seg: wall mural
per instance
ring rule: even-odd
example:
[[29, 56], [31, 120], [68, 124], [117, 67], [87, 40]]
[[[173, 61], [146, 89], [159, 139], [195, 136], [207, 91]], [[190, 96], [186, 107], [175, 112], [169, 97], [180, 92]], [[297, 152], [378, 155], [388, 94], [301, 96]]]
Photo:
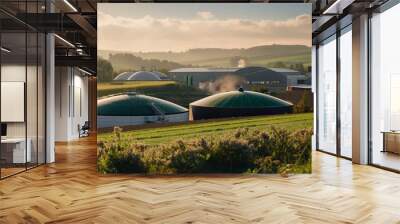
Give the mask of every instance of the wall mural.
[[311, 172], [311, 149], [313, 97], [311, 91], [311, 4], [273, 4], [259, 3], [229, 4], [225, 3], [201, 4], [123, 4], [101, 3], [98, 7], [98, 123], [98, 171], [102, 173], [180, 174], [185, 173], [279, 173], [283, 175]]

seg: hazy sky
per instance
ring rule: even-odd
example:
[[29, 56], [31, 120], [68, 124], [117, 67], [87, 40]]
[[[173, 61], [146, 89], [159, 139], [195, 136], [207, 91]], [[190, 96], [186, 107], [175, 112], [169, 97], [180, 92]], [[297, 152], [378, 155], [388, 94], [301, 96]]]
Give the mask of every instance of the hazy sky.
[[221, 4], [215, 3], [176, 3], [172, 4], [164, 3], [132, 3], [128, 4], [114, 3], [98, 3], [98, 50], [139, 51], [147, 52], [152, 51], [182, 51], [193, 48], [246, 48], [260, 45], [273, 44], [292, 44], [311, 45], [311, 4], [292, 4], [240, 3]]

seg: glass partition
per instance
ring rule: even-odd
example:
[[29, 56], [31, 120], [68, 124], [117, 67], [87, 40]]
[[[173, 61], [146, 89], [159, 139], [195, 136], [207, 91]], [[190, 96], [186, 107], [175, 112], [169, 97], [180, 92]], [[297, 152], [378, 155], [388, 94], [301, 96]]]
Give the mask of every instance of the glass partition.
[[[0, 90], [1, 95], [0, 100], [1, 141], [0, 148], [0, 178], [4, 178], [36, 166], [45, 163], [45, 59], [45, 35], [8, 15], [4, 14], [0, 12], [0, 45], [1, 49], [0, 66]], [[0, 6], [6, 6], [9, 8], [14, 8], [18, 5], [18, 12], [23, 12], [36, 13], [43, 9], [39, 5], [40, 1], [28, 2], [30, 3], [22, 2], [15, 4], [10, 4], [0, 3]], [[7, 23], [1, 22], [7, 19]]]
[[371, 154], [371, 162], [376, 165], [396, 170], [400, 170], [400, 105], [399, 101], [400, 91], [400, 70], [398, 52], [400, 52], [400, 34], [397, 29], [400, 18], [400, 5], [397, 5], [380, 14], [374, 15], [371, 20], [372, 37], [371, 56], [372, 63], [371, 82], [371, 112], [370, 116], [371, 124], [371, 129], [370, 131], [372, 143]]
[[2, 54], [1, 59], [1, 108], [1, 124], [2, 128], [1, 145], [1, 172], [2, 178], [25, 170], [27, 162], [31, 162], [31, 152], [26, 140], [27, 127], [26, 124], [26, 100], [26, 79], [27, 71], [26, 62], [27, 58], [26, 45], [26, 32], [21, 32], [3, 33], [1, 35]]
[[334, 35], [321, 44], [318, 49], [318, 100], [318, 131], [318, 149], [327, 152], [336, 154], [336, 109], [336, 81], [337, 77], [336, 68], [336, 36]]
[[45, 123], [46, 125], [45, 116], [45, 103], [46, 95], [45, 97], [46, 92], [45, 90], [46, 86], [45, 81], [46, 81], [45, 76], [46, 55], [45, 48], [46, 43], [45, 34], [41, 33], [38, 33], [38, 53], [37, 76], [37, 153], [38, 153], [37, 157], [37, 161], [39, 165], [45, 163], [46, 155], [45, 146], [46, 148], [45, 139]]
[[340, 42], [340, 102], [340, 151], [341, 155], [348, 158], [352, 158], [352, 29], [351, 25], [341, 31]]
[[34, 32], [27, 32], [27, 72], [26, 79], [27, 77], [26, 94], [26, 102], [27, 124], [27, 150], [31, 152], [30, 155], [30, 161], [28, 161], [27, 166], [28, 168], [36, 166], [38, 161], [38, 141], [37, 136], [38, 128], [38, 115], [37, 106], [38, 90], [37, 86], [38, 82], [38, 65], [37, 67], [38, 59], [38, 47], [37, 49], [38, 41], [38, 34]]

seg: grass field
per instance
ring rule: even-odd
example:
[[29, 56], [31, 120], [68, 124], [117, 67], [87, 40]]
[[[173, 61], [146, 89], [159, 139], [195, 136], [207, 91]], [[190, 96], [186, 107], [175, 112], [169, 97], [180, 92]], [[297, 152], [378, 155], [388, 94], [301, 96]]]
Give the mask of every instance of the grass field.
[[[238, 128], [261, 129], [267, 129], [272, 126], [277, 127], [284, 128], [288, 130], [296, 130], [304, 128], [311, 128], [313, 123], [313, 117], [312, 113], [305, 113], [303, 114], [277, 115], [271, 116], [262, 116], [230, 119], [218, 120], [213, 120], [209, 122], [193, 123], [173, 125], [166, 127], [152, 128], [137, 130], [122, 132], [121, 139], [128, 141], [137, 141], [149, 144], [171, 143], [177, 140], [190, 140], [190, 138], [201, 137], [207, 137], [220, 135], [237, 130]], [[113, 134], [110, 133], [98, 134], [98, 140], [102, 141], [109, 140]]]
[[127, 81], [123, 82], [114, 82], [98, 83], [97, 88], [98, 93], [98, 97], [100, 97], [112, 94], [124, 92], [129, 91], [140, 91], [148, 89], [153, 89], [169, 87], [171, 87], [172, 88], [178, 84], [174, 81]]
[[116, 82], [98, 83], [97, 87], [98, 91], [117, 90], [124, 90], [153, 87], [170, 85], [174, 85], [177, 83], [174, 81], [126, 81], [124, 82]]

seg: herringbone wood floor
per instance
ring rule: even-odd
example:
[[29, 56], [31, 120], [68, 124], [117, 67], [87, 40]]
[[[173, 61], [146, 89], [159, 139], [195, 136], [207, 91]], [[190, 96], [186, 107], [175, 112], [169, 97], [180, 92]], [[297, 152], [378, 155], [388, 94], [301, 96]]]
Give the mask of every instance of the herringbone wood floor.
[[259, 176], [237, 175], [176, 177], [144, 177], [124, 175], [97, 175], [96, 170], [96, 147], [94, 138], [89, 138], [82, 141], [57, 146], [57, 163], [43, 166], [19, 175], [0, 181], [0, 223], [153, 223], [289, 223], [400, 223], [400, 175], [381, 170], [373, 167], [353, 165], [348, 161], [317, 152], [313, 156], [313, 175], [297, 175], [286, 178], [275, 175], [265, 175]]

